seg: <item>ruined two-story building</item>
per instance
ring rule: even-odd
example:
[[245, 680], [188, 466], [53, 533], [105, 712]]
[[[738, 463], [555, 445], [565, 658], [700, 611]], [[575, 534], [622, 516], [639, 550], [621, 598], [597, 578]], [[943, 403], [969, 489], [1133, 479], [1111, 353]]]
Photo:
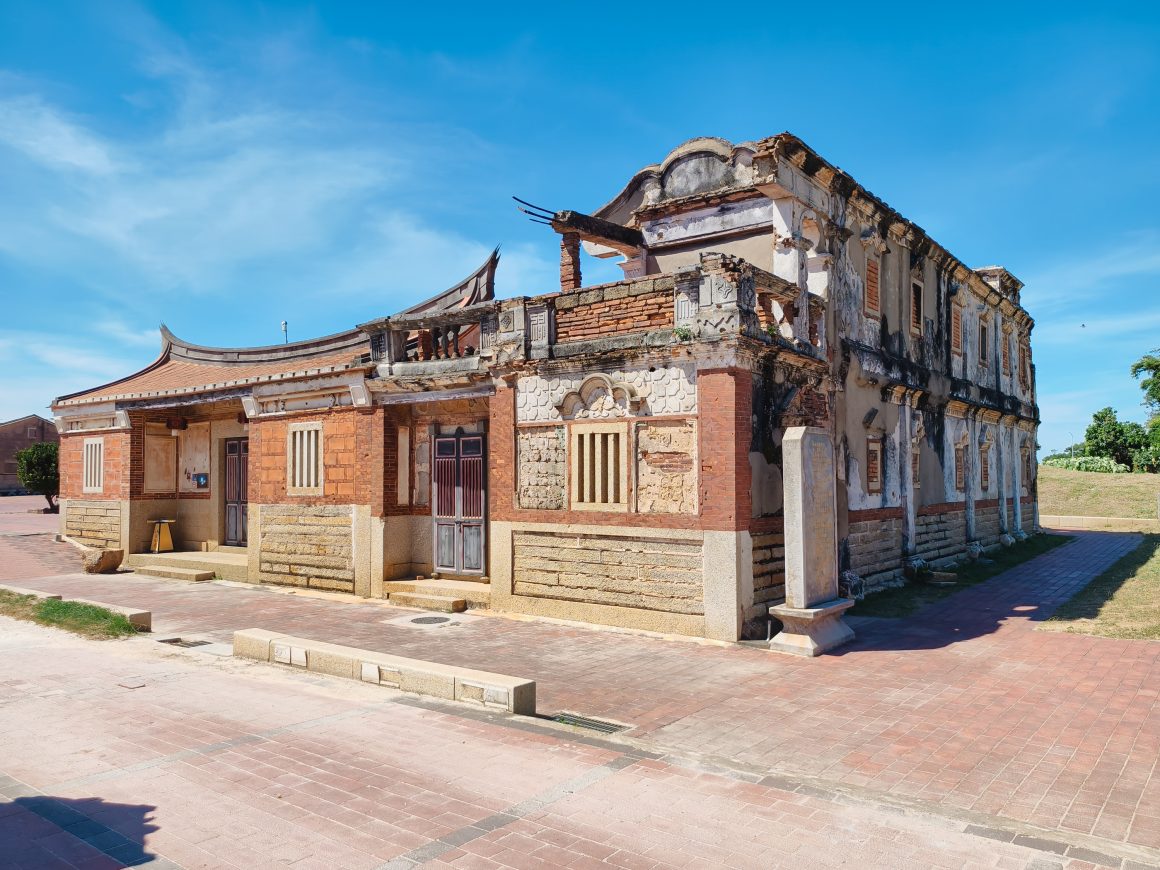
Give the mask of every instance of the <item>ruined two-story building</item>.
[[[1030, 344], [1032, 320], [1020, 305], [1020, 282], [1001, 267], [971, 268], [791, 134], [748, 143], [695, 139], [637, 173], [609, 203], [591, 213], [532, 210], [560, 236], [560, 290], [536, 295], [494, 299], [495, 254], [461, 285], [401, 312], [316, 340], [259, 348], [206, 348], [181, 341], [163, 329], [162, 353], [149, 368], [114, 383], [57, 399], [53, 406], [62, 437], [62, 532], [85, 543], [126, 548], [138, 568], [334, 590], [426, 607], [445, 602], [729, 640], [766, 634], [768, 607], [784, 599], [784, 537], [781, 438], [790, 425], [823, 427], [834, 443], [840, 564], [870, 588], [894, 581], [921, 560], [936, 564], [1022, 537], [1035, 527], [1035, 437], [1038, 418]], [[620, 260], [624, 280], [584, 288], [580, 272], [581, 252]], [[171, 518], [182, 553], [149, 556], [151, 520]]]

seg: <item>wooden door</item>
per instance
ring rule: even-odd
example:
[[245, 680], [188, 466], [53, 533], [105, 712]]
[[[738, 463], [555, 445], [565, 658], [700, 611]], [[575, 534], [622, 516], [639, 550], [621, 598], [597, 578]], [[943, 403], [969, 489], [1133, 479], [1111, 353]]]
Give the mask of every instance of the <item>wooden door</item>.
[[482, 434], [458, 434], [453, 436], [439, 436], [434, 439], [434, 563], [436, 571], [455, 574], [484, 574], [486, 562], [485, 533], [486, 489], [485, 443]]
[[247, 546], [248, 502], [247, 492], [248, 484], [248, 438], [234, 438], [225, 440], [225, 491], [226, 545]]

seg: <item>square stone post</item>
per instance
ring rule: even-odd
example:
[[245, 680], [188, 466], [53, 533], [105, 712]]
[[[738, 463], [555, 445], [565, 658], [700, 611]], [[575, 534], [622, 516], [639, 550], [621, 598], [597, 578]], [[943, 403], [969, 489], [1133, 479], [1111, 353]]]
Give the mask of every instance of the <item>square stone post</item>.
[[786, 603], [769, 608], [769, 614], [782, 622], [783, 630], [770, 641], [770, 649], [803, 656], [816, 656], [853, 639], [855, 634], [840, 617], [843, 612], [853, 606], [854, 601], [838, 598], [839, 569], [836, 520], [836, 482], [832, 441], [826, 430], [812, 427], [793, 427], [786, 430], [782, 441], [784, 496], [785, 571]]

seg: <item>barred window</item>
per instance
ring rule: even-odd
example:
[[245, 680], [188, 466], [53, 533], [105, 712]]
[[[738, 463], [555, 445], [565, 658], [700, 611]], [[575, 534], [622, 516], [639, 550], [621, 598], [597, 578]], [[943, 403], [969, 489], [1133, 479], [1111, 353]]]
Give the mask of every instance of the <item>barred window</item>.
[[287, 439], [287, 490], [289, 494], [310, 495], [321, 495], [323, 491], [322, 426], [320, 422], [290, 424]]
[[623, 424], [573, 425], [570, 436], [571, 502], [572, 509], [591, 510], [627, 510], [628, 504], [627, 486], [628, 476], [627, 470], [628, 428]]
[[866, 453], [866, 474], [867, 492], [871, 494], [881, 493], [883, 484], [883, 474], [882, 441], [877, 438], [871, 438], [867, 440]]
[[99, 493], [103, 491], [103, 467], [104, 441], [102, 437], [84, 439], [83, 447], [82, 480], [82, 490], [86, 493]]

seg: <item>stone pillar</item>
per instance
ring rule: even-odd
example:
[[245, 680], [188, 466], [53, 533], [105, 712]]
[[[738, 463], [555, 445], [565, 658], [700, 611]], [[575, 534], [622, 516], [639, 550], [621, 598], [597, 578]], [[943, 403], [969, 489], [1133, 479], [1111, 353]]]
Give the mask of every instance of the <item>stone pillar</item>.
[[770, 641], [770, 649], [803, 656], [815, 656], [853, 639], [854, 633], [840, 617], [855, 602], [837, 597], [839, 568], [836, 520], [836, 482], [832, 441], [826, 430], [810, 427], [793, 427], [786, 430], [782, 444], [783, 457], [786, 603], [769, 608], [770, 615], [783, 622], [783, 630]]
[[1023, 472], [1022, 451], [1020, 445], [1020, 430], [1017, 426], [1013, 426], [1011, 431], [1012, 445], [1012, 478], [1013, 500], [1013, 520], [1014, 528], [1012, 535], [1018, 540], [1024, 540], [1027, 536], [1023, 530], [1022, 513], [1022, 478]]
[[1009, 534], [1010, 530], [1008, 515], [1007, 501], [1010, 493], [1010, 485], [1008, 480], [1009, 466], [1009, 431], [1001, 420], [997, 427], [998, 434], [995, 445], [996, 451], [996, 466], [998, 482], [999, 514], [1000, 530], [1002, 534]]
[[562, 233], [561, 242], [560, 267], [560, 285], [562, 291], [574, 290], [581, 287], [580, 245], [581, 241], [579, 234], [572, 232]]
[[975, 490], [977, 482], [977, 464], [975, 459], [978, 449], [976, 416], [972, 410], [966, 419], [967, 437], [963, 452], [964, 470], [964, 496], [966, 543], [976, 541]]
[[899, 434], [900, 488], [904, 522], [903, 555], [912, 556], [916, 549], [916, 504], [913, 475], [913, 457], [914, 441], [913, 410], [908, 396], [900, 405], [899, 424]]

